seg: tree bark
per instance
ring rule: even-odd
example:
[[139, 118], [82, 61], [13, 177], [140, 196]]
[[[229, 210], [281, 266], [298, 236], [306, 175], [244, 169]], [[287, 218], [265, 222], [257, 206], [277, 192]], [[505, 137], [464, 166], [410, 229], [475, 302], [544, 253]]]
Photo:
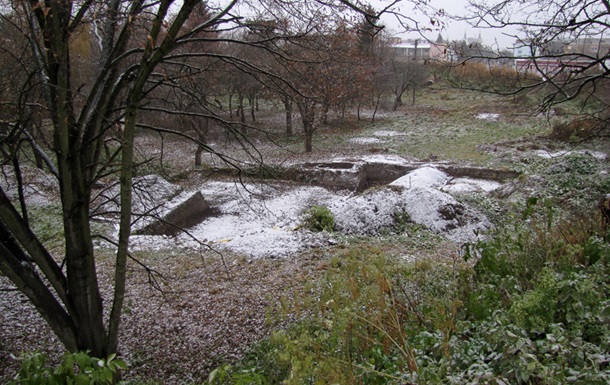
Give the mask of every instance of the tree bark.
[[305, 135], [305, 152], [310, 154], [313, 150], [313, 146], [312, 143], [313, 139], [313, 135], [315, 130], [314, 121], [315, 123], [315, 102], [305, 99], [297, 103], [301, 117], [302, 122], [303, 126], [303, 130]]
[[195, 156], [195, 166], [202, 166], [202, 156], [206, 148], [202, 144], [207, 144], [206, 135], [209, 125], [209, 121], [207, 118], [202, 121], [202, 127], [195, 128], [196, 130], [200, 144], [198, 144]]
[[256, 94], [254, 90], [253, 92], [250, 93], [249, 98], [250, 111], [252, 120], [254, 122], [256, 121], [255, 110], [256, 106], [255, 105]]
[[284, 96], [283, 101], [285, 109], [286, 127], [286, 135], [288, 136], [292, 136], [293, 134], [292, 113], [292, 106], [293, 102], [292, 101], [288, 96]]

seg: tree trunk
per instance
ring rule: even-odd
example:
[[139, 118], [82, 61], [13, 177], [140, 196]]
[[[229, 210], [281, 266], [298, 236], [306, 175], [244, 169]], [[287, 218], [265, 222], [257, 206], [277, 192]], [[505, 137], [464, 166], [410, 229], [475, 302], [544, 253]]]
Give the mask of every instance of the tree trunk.
[[286, 132], [287, 136], [291, 136], [293, 135], [292, 114], [292, 101], [289, 97], [285, 96], [283, 99], [284, 107], [285, 107], [286, 127]]
[[233, 93], [229, 93], [229, 106], [228, 106], [230, 114], [230, 119], [233, 119], [233, 112], [232, 105]]
[[312, 143], [313, 135], [313, 131], [310, 126], [308, 128], [305, 132], [305, 152], [308, 153], [312, 153], [313, 149]]
[[380, 104], [381, 94], [380, 92], [377, 96], [374, 109], [372, 116], [372, 118], [371, 122], [374, 123], [375, 121], [376, 114], [378, 110]]
[[251, 116], [253, 122], [257, 121], [256, 120], [255, 113], [255, 100], [256, 96], [255, 92], [252, 92], [249, 97], [249, 101]]
[[401, 94], [397, 96], [396, 97], [393, 106], [393, 111], [397, 111], [397, 110], [401, 105], [402, 107], [402, 94]]
[[322, 119], [322, 123], [325, 125], [329, 124], [328, 123], [328, 115], [330, 108], [330, 103], [326, 102], [323, 106]]
[[238, 115], [242, 124], [245, 124], [244, 104], [244, 94], [241, 92], [239, 92], [238, 95], [238, 103], [239, 101], [238, 108]]
[[315, 130], [314, 124], [315, 120], [315, 103], [305, 100], [297, 103], [301, 117], [303, 126], [303, 131], [305, 135], [305, 152], [310, 154], [313, 150], [312, 142], [313, 140], [313, 134]]
[[[175, 46], [177, 35], [198, 1], [185, 0], [166, 29], [165, 22], [172, 2], [159, 2], [155, 9], [156, 17], [151, 19], [147, 46], [143, 48], [139, 66], [134, 67], [134, 77], [120, 83], [122, 61], [116, 58], [129, 49], [132, 23], [144, 8], [144, 0], [135, 0], [119, 12], [120, 1], [105, 2], [108, 12], [117, 14], [105, 20], [106, 35], [100, 45], [101, 53], [99, 72], [92, 80], [90, 93], [77, 102], [72, 92], [69, 36], [90, 13], [91, 2], [82, 2], [80, 12], [74, 2], [49, 2], [44, 8], [32, 3], [27, 15], [32, 41], [41, 42], [32, 46], [46, 107], [52, 121], [54, 158], [57, 168], [50, 167], [59, 182], [65, 246], [64, 256], [65, 272], [36, 237], [26, 220], [0, 187], [0, 269], [29, 299], [69, 351], [88, 351], [95, 357], [106, 357], [117, 350], [119, 330], [125, 292], [128, 243], [131, 230], [131, 205], [134, 149], [137, 109], [142, 104], [143, 90], [155, 68]], [[107, 171], [102, 155], [108, 123], [124, 113], [125, 122], [120, 152], [120, 223], [114, 277], [114, 294], [109, 318], [104, 317], [103, 303], [99, 289], [90, 223], [91, 188], [99, 176]], [[50, 163], [41, 151], [44, 162]], [[34, 151], [39, 151], [32, 140]], [[108, 330], [103, 324], [108, 319]]]
[[203, 120], [202, 127], [195, 128], [196, 130], [200, 144], [198, 145], [195, 156], [195, 166], [201, 166], [203, 162], [202, 161], [202, 156], [206, 148], [202, 145], [207, 143], [206, 136], [208, 129], [209, 125], [209, 121], [207, 118]]

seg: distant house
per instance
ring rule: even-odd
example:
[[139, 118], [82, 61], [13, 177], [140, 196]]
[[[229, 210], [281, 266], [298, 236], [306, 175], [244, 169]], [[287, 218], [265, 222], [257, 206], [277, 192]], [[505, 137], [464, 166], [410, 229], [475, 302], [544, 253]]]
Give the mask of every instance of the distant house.
[[609, 55], [610, 51], [610, 39], [604, 39], [582, 38], [569, 43], [558, 41], [553, 42], [544, 47], [539, 47], [527, 40], [517, 40], [512, 48], [514, 60], [515, 69], [520, 72], [524, 72], [541, 75], [546, 77], [564, 72], [569, 72], [580, 71], [591, 66], [591, 64], [598, 58], [602, 58]]
[[447, 47], [445, 44], [419, 40], [420, 39], [412, 40], [405, 40], [395, 39], [390, 41], [390, 45], [397, 57], [408, 59], [427, 60], [431, 59], [442, 60], [446, 60], [447, 54]]
[[600, 58], [608, 56], [610, 53], [610, 38], [597, 38], [587, 37], [585, 38], [581, 38], [567, 44], [565, 44], [564, 48], [563, 53], [568, 54], [577, 54], [590, 56], [596, 58]]
[[527, 41], [517, 40], [513, 45], [511, 49], [512, 49], [513, 57], [517, 58], [521, 58], [530, 57], [534, 56], [533, 49], [532, 45]]

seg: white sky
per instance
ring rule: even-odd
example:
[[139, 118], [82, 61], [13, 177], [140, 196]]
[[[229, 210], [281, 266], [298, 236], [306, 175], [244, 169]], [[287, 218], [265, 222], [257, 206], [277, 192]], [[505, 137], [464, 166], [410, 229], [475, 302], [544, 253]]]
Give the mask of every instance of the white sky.
[[[450, 41], [463, 39], [465, 33], [468, 38], [477, 38], [480, 33], [484, 43], [498, 49], [503, 49], [512, 46], [515, 39], [504, 34], [502, 30], [482, 29], [476, 29], [465, 22], [460, 22], [449, 20], [449, 18], [445, 18], [445, 27], [441, 32], [443, 38]], [[421, 2], [429, 2], [429, 7], [437, 9], [443, 9], [447, 15], [453, 15], [464, 16], [467, 11], [468, 0], [419, 0]], [[414, 11], [413, 1], [419, 1], [417, 0], [400, 0], [396, 7], [397, 11], [408, 17], [415, 19], [426, 26], [430, 26], [429, 18], [424, 15], [420, 12]], [[398, 36], [405, 38], [414, 38], [421, 37], [416, 33], [405, 34], [400, 32], [405, 31], [396, 20], [396, 16], [387, 15], [380, 21]], [[393, 3], [396, 0], [360, 0], [364, 3], [369, 3], [378, 11]], [[211, 0], [209, 3], [224, 6], [228, 4], [230, 0]], [[435, 31], [425, 35], [427, 39], [436, 40], [439, 32]], [[511, 31], [504, 31], [512, 35], [517, 35], [516, 28]], [[256, 1], [253, 2], [244, 4], [256, 5]]]
[[[515, 29], [509, 30], [476, 29], [465, 22], [461, 22], [445, 19], [445, 27], [441, 32], [444, 39], [453, 40], [459, 40], [463, 39], [465, 33], [468, 38], [477, 38], [480, 34], [484, 43], [502, 49], [512, 46], [515, 39], [505, 34], [518, 35]], [[430, 0], [430, 6], [436, 9], [444, 9], [447, 15], [453, 15], [464, 16], [467, 11], [468, 0]], [[413, 18], [430, 27], [428, 18], [413, 11], [413, 4], [408, 0], [403, 0], [399, 6], [401, 13]], [[400, 25], [396, 22], [395, 17], [389, 17], [382, 18], [382, 22], [390, 29], [396, 32], [400, 31]], [[379, 10], [392, 3], [392, 0], [368, 0], [372, 6]], [[425, 35], [428, 39], [435, 40], [438, 35], [438, 30]], [[400, 34], [401, 37], [419, 37], [415, 32], [407, 35]]]

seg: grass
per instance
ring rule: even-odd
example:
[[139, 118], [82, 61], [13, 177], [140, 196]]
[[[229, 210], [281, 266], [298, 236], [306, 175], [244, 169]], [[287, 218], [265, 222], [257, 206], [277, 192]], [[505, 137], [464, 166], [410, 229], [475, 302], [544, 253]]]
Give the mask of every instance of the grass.
[[[321, 126], [314, 135], [314, 154], [323, 156], [329, 153], [339, 154], [354, 148], [353, 138], [377, 138], [384, 142], [378, 143], [357, 145], [358, 152], [363, 153], [380, 151], [400, 155], [410, 159], [432, 159], [487, 164], [493, 161], [493, 155], [482, 151], [476, 146], [518, 139], [525, 139], [546, 133], [549, 129], [549, 123], [543, 119], [535, 119], [528, 115], [525, 108], [495, 96], [466, 91], [430, 89], [425, 89], [420, 92], [415, 106], [406, 105], [396, 113], [388, 113], [378, 116], [374, 124], [368, 119], [357, 120], [349, 116], [342, 124], [336, 123], [328, 127]], [[279, 143], [293, 153], [302, 152], [302, 137], [298, 134], [288, 138], [280, 139]], [[484, 112], [501, 114], [498, 123], [473, 118], [478, 114]], [[375, 131], [394, 131], [403, 135], [389, 137], [375, 136]]]
[[[496, 122], [475, 119], [476, 111], [461, 112], [436, 110], [426, 107], [414, 107], [406, 116], [394, 117], [372, 125], [357, 134], [361, 136], [374, 136], [375, 131], [380, 130], [396, 131], [405, 135], [393, 137], [392, 142], [385, 145], [394, 153], [410, 158], [448, 160], [458, 162], [470, 162], [478, 164], [486, 164], [493, 160], [493, 155], [482, 151], [477, 147], [482, 144], [493, 144], [497, 142], [533, 137], [545, 133], [548, 129], [545, 121], [529, 118], [521, 118], [515, 119], [500, 113], [500, 120]], [[485, 112], [495, 112], [491, 109]]]

